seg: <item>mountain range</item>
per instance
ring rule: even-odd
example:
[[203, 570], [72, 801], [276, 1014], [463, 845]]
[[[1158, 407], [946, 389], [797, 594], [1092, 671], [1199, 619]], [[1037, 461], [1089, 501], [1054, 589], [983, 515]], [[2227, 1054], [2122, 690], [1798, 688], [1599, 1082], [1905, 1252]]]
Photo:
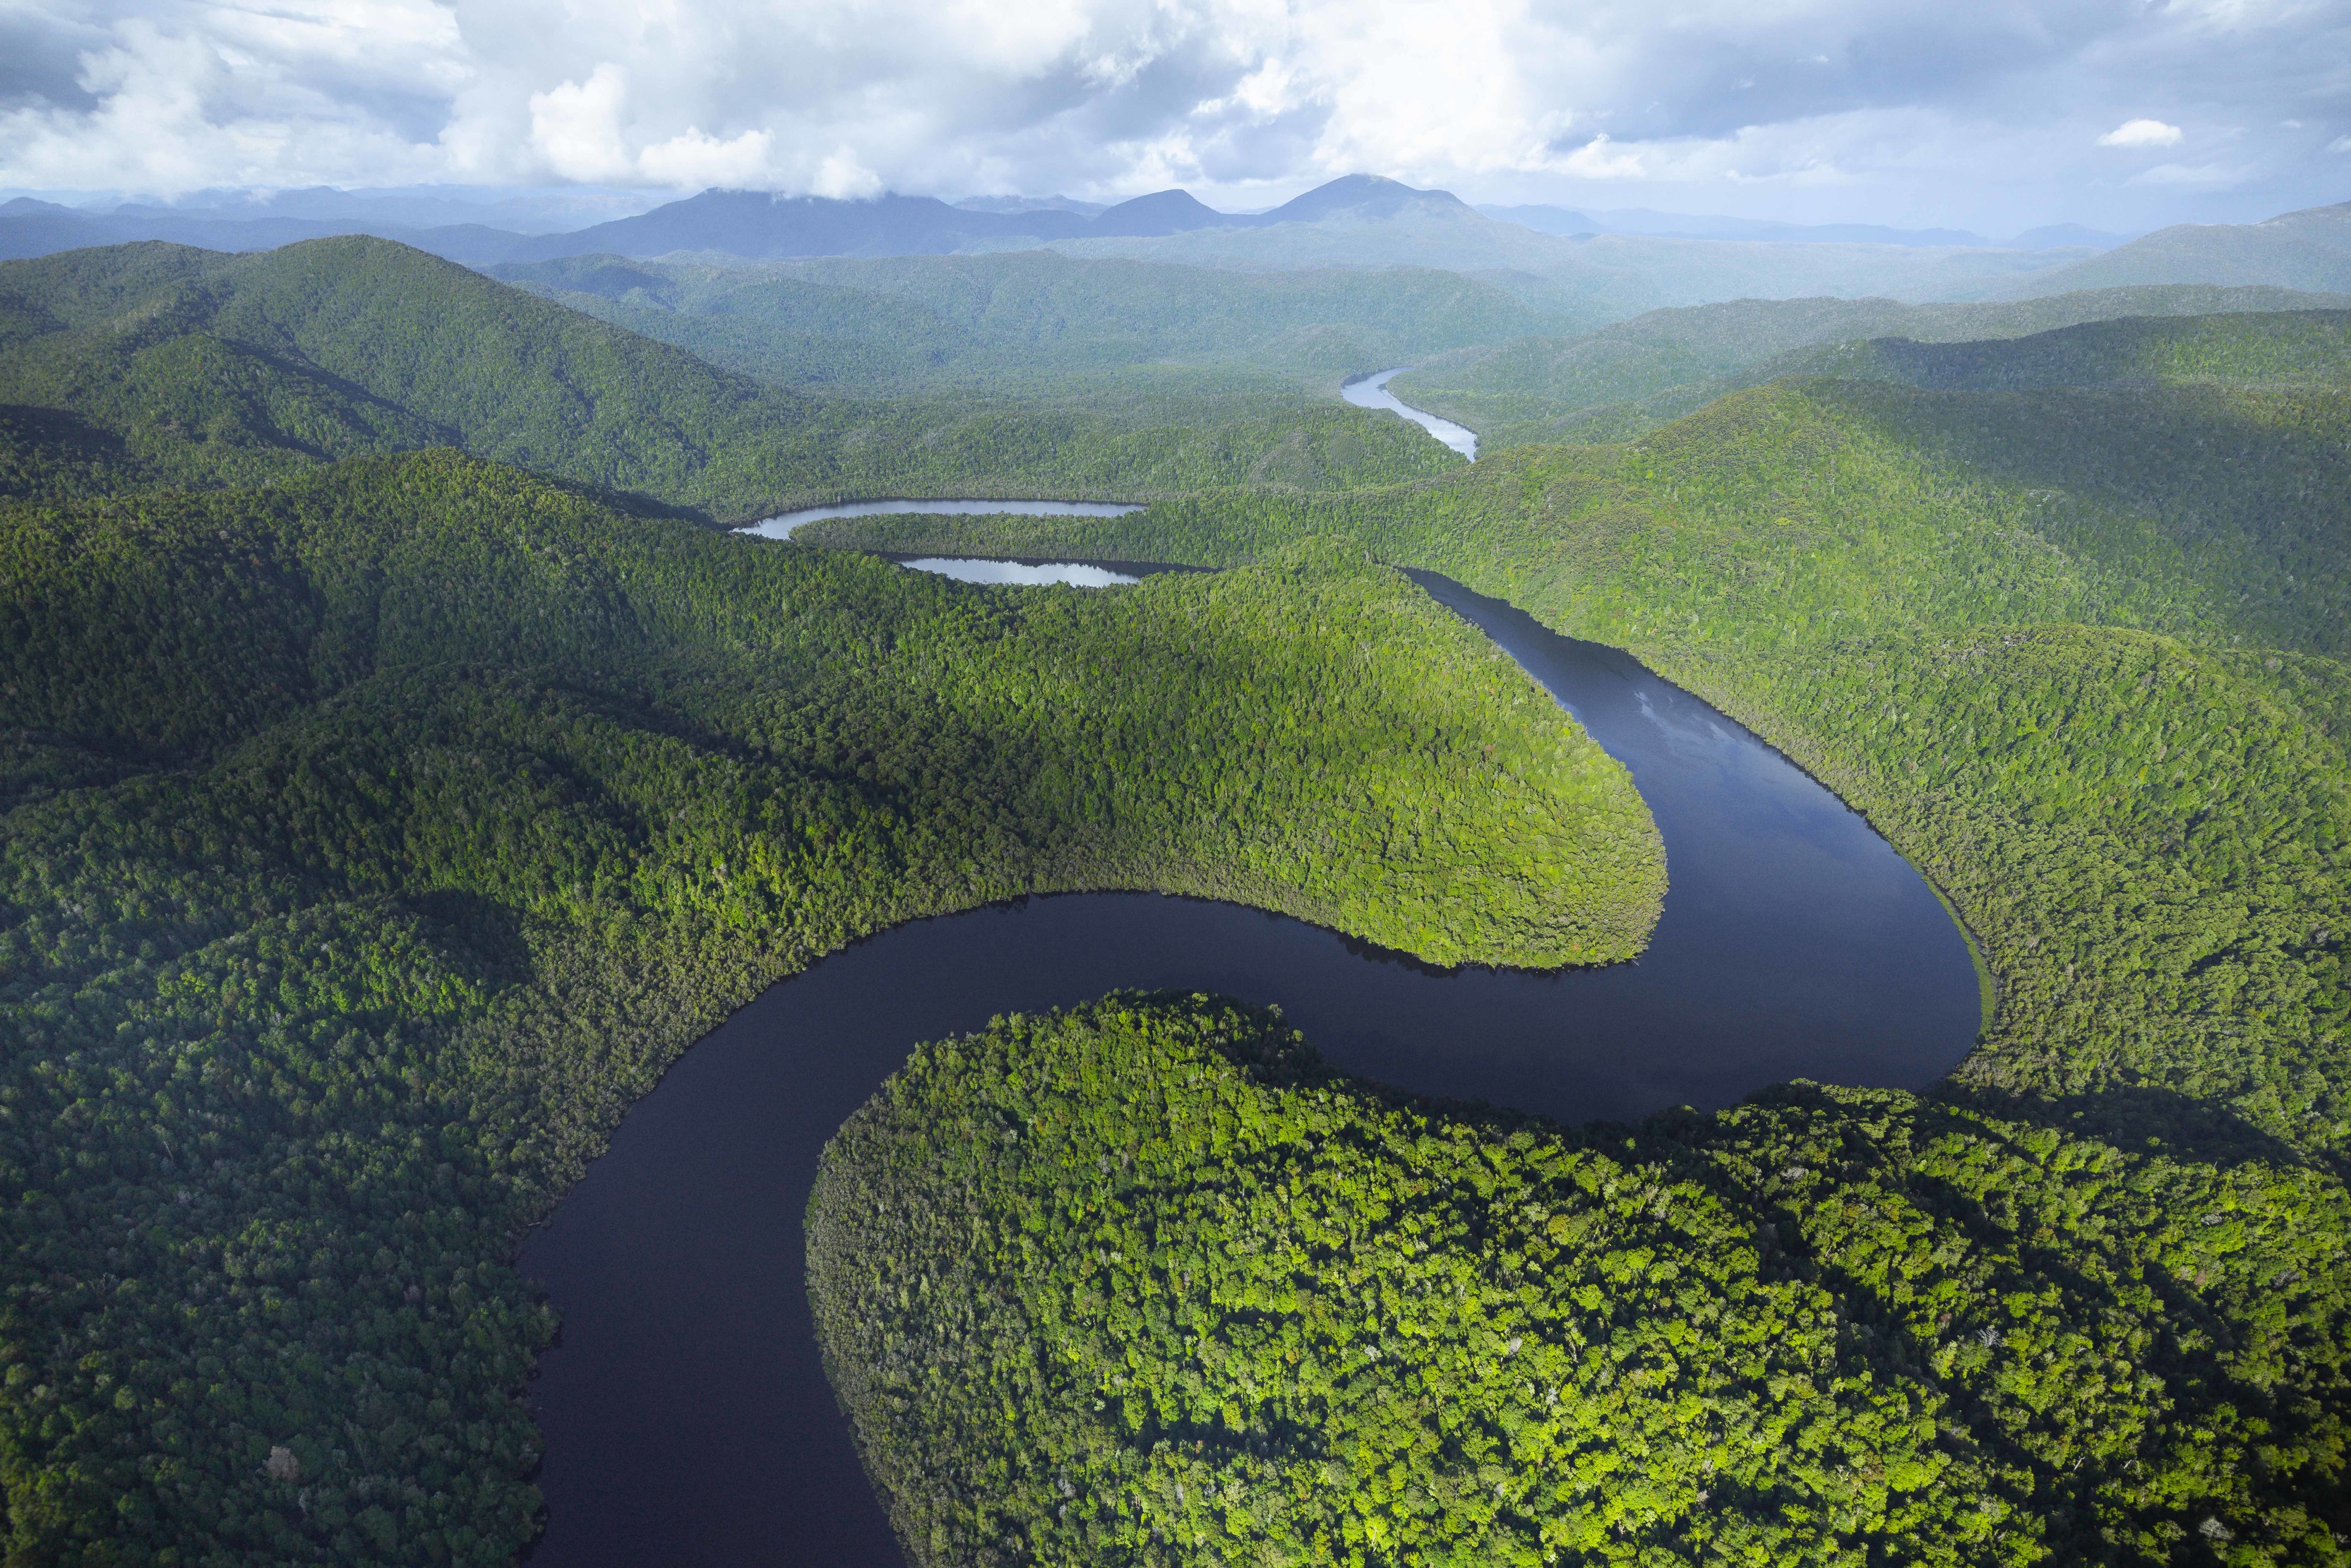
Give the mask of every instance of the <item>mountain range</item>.
[[391, 238], [477, 268], [601, 255], [640, 259], [691, 254], [717, 263], [820, 256], [878, 257], [1050, 248], [1080, 257], [1113, 256], [1231, 269], [1418, 267], [1469, 273], [1515, 292], [1535, 307], [1596, 326], [1656, 308], [1745, 298], [1885, 296], [1919, 301], [2032, 297], [2134, 284], [2261, 286], [2333, 292], [2351, 287], [2351, 204], [2311, 209], [2250, 225], [2176, 225], [2134, 240], [2068, 225], [2030, 231], [2001, 247], [1962, 230], [1904, 230], [1868, 225], [1804, 225], [1625, 210], [1588, 214], [1557, 207], [1475, 208], [1453, 194], [1369, 175], [1345, 175], [1262, 214], [1220, 213], [1182, 190], [1161, 191], [1096, 211], [1066, 199], [982, 198], [960, 204], [898, 193], [857, 201], [720, 189], [568, 232], [528, 234], [483, 223], [431, 222], [463, 213], [463, 204], [416, 197], [381, 200], [287, 192], [262, 205], [129, 206], [100, 214], [22, 197], [0, 205], [0, 260], [145, 239], [242, 252], [352, 232]]

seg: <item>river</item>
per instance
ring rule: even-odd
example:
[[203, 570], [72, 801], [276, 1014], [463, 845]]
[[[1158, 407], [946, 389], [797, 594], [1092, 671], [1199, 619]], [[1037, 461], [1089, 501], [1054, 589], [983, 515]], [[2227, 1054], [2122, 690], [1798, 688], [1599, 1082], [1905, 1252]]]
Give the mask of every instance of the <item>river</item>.
[[918, 1041], [981, 1027], [992, 1014], [1072, 1004], [1120, 987], [1203, 988], [1280, 1006], [1333, 1062], [1352, 1071], [1417, 1090], [1514, 1104], [1568, 1121], [1635, 1117], [1681, 1103], [1715, 1108], [1789, 1077], [1916, 1089], [1942, 1077], [1966, 1051], [1980, 1027], [1979, 987], [1966, 943], [1929, 886], [1852, 810], [1741, 727], [1616, 651], [1553, 635], [1523, 613], [1429, 574], [1414, 575], [1512, 654], [1630, 769], [1663, 834], [1670, 884], [1651, 946], [1638, 963], [1555, 974], [1433, 970], [1299, 922], [1235, 906], [1144, 894], [1051, 896], [912, 924], [874, 936], [769, 989], [695, 1047], [624, 1119], [612, 1143], [519, 1259], [563, 1314], [563, 1333], [534, 1386], [549, 1521], [533, 1568], [600, 1568], [652, 1563], [893, 1565], [901, 1560], [823, 1375], [805, 1300], [801, 1217], [822, 1144]]
[[1474, 463], [1479, 437], [1466, 427], [1403, 402], [1387, 390], [1389, 381], [1413, 367], [1403, 366], [1356, 378], [1343, 384], [1342, 394], [1346, 401], [1359, 407], [1387, 410], [1422, 426], [1438, 440]]
[[1138, 505], [1123, 503], [1078, 502], [1043, 499], [1012, 500], [962, 498], [955, 499], [890, 499], [860, 501], [812, 507], [774, 516], [746, 526], [736, 531], [768, 538], [789, 538], [800, 526], [818, 520], [891, 515], [1008, 515], [1112, 517], [1141, 510]]

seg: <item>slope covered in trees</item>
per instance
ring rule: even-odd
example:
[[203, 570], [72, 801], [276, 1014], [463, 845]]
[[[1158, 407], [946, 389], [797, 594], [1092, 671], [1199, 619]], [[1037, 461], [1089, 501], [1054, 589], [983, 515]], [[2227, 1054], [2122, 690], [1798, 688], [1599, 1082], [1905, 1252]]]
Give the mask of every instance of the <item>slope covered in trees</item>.
[[1353, 532], [1384, 559], [1444, 571], [1572, 633], [1625, 647], [1754, 727], [1860, 809], [1950, 896], [1998, 978], [1996, 1015], [1968, 1062], [1928, 1096], [1789, 1087], [1728, 1113], [1580, 1133], [1389, 1099], [1323, 1075], [1272, 1020], [1201, 998], [1125, 998], [931, 1047], [836, 1142], [814, 1214], [813, 1281], [837, 1379], [918, 1562], [1860, 1562], [2342, 1563], [2351, 1534], [2351, 670], [2345, 665], [2346, 409], [2326, 376], [2339, 317], [2085, 327], [2038, 343], [1894, 347], [1878, 380], [1776, 382], [1624, 445], [1506, 451], [1447, 479], [1320, 503], [1173, 505], [1108, 521], [891, 519], [826, 526], [814, 538], [1217, 563], [1249, 560], [1300, 533]]
[[1328, 396], [1344, 376], [1453, 349], [1558, 329], [1562, 322], [1500, 287], [1458, 273], [1410, 268], [1246, 272], [1125, 260], [1081, 261], [1044, 251], [1005, 255], [815, 260], [736, 266], [591, 256], [496, 269], [505, 280], [743, 372], [796, 387], [904, 393], [939, 387], [1051, 397], [1071, 378], [1175, 364], [1308, 382]]
[[1886, 298], [1747, 299], [1653, 312], [1575, 338], [1538, 337], [1439, 356], [1395, 381], [1399, 397], [1478, 429], [1487, 451], [1513, 444], [1626, 440], [1687, 414], [1723, 394], [1791, 373], [1844, 373], [1802, 352], [1893, 336], [1938, 344], [2019, 338], [2086, 322], [2133, 317], [2168, 318], [2344, 308], [2351, 298], [2277, 288], [2174, 286], [2113, 287], [2011, 303], [1910, 304]]
[[[1175, 505], [1079, 528], [1028, 520], [924, 521], [925, 542], [1206, 562], [1245, 560], [1300, 532], [1352, 531], [1387, 559], [1435, 569], [1528, 608], [1556, 629], [1625, 647], [1750, 724], [1860, 808], [1950, 894], [2001, 977], [2001, 1010], [1965, 1075], [2043, 1094], [2146, 1088], [2154, 1102], [2110, 1097], [2103, 1105], [2212, 1104], [2294, 1148], [2351, 1152], [2351, 1053], [2340, 940], [2351, 925], [2344, 692], [2345, 439], [2340, 396], [2250, 389], [2218, 419], [2165, 427], [2119, 392], [1941, 393], [1830, 381], [1759, 387], [1632, 444], [1504, 453], [1449, 480], [1309, 506]], [[819, 533], [908, 545], [917, 530], [894, 519]]]
[[1206, 403], [1157, 402], [1109, 419], [1080, 409], [1020, 410], [1000, 402], [862, 402], [797, 396], [389, 241], [350, 237], [235, 256], [162, 245], [126, 246], [0, 265], [0, 476], [7, 496], [51, 498], [108, 491], [251, 484], [343, 457], [442, 444], [724, 521], [743, 521], [789, 506], [863, 494], [1107, 494], [1120, 499], [1241, 484], [1324, 486], [1438, 472], [1452, 460], [1426, 438], [1338, 404], [1261, 403], [1231, 417]]
[[1995, 1105], [1794, 1086], [1724, 1114], [1580, 1131], [1384, 1094], [1331, 1074], [1277, 1016], [1203, 997], [1128, 996], [923, 1047], [829, 1147], [810, 1212], [811, 1291], [831, 1368], [913, 1563], [2107, 1563], [2342, 1561], [2332, 1523], [2346, 1431], [2351, 1203], [2318, 1171], [2202, 1160], [2054, 1129]]
[[613, 511], [579, 492], [444, 451], [342, 462], [266, 489], [0, 508], [0, 1163], [9, 1200], [0, 1217], [0, 1479], [14, 1562], [504, 1563], [535, 1530], [524, 1378], [554, 1324], [507, 1263], [517, 1229], [541, 1215], [675, 1052], [766, 983], [888, 923], [1040, 889], [1140, 886], [1249, 900], [1434, 959], [1544, 964], [1629, 956], [1644, 942], [1664, 881], [1656, 835], [1625, 775], [1499, 653], [1358, 549], [1306, 545], [1260, 571], [1158, 580], [1115, 594], [989, 590]]

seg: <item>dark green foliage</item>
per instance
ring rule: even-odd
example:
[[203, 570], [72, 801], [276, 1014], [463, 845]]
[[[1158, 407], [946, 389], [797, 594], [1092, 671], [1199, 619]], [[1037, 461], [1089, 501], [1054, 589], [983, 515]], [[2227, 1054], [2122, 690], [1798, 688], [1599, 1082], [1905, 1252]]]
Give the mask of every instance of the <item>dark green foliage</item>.
[[1664, 881], [1656, 838], [1626, 778], [1499, 653], [1360, 551], [1306, 546], [1264, 571], [1155, 580], [1121, 593], [991, 590], [611, 511], [577, 493], [447, 452], [341, 463], [267, 490], [0, 510], [0, 1467], [12, 1563], [506, 1562], [535, 1528], [523, 1377], [554, 1327], [507, 1264], [517, 1229], [542, 1215], [674, 1054], [766, 983], [889, 923], [1035, 890], [1141, 886], [1252, 900], [1435, 958], [1531, 963], [1629, 956], [1645, 940]]
[[876, 403], [809, 399], [736, 374], [395, 243], [355, 236], [235, 256], [160, 245], [120, 246], [0, 265], [0, 476], [14, 496], [52, 498], [133, 487], [246, 485], [343, 457], [447, 444], [564, 478], [734, 521], [850, 494], [1148, 495], [1243, 484], [1319, 486], [1439, 473], [1455, 460], [1418, 434], [1347, 407], [1259, 406], [1230, 421], [1194, 404], [1155, 403], [1109, 420], [1076, 407], [1029, 411], [1003, 402]]
[[2344, 1561], [2328, 1521], [2341, 1507], [2351, 1315], [2351, 1212], [2338, 1183], [2287, 1164], [2183, 1161], [1954, 1104], [1797, 1085], [1728, 1114], [1583, 1133], [1388, 1098], [1328, 1074], [1277, 1016], [1205, 998], [1126, 996], [923, 1048], [830, 1146], [810, 1211], [811, 1290], [835, 1379], [914, 1562], [1083, 1563], [2170, 1563], [2184, 1544], [2239, 1563]]

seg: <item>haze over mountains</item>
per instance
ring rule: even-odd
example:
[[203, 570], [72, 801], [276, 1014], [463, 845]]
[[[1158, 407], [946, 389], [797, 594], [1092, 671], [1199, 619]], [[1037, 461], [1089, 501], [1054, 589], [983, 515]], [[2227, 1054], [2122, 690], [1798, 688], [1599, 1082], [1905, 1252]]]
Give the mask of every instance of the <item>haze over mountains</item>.
[[[955, 203], [901, 193], [855, 200], [719, 189], [580, 227], [553, 228], [554, 216], [583, 209], [551, 196], [496, 205], [410, 193], [287, 192], [262, 200], [228, 195], [178, 206], [132, 203], [101, 214], [23, 197], [0, 205], [0, 259], [155, 238], [221, 250], [256, 250], [339, 234], [374, 234], [476, 267], [517, 267], [598, 255], [634, 259], [688, 256], [722, 265], [813, 257], [882, 257], [1052, 249], [1075, 257], [1120, 257], [1227, 269], [1419, 267], [1472, 275], [1573, 326], [1596, 327], [1651, 309], [1750, 298], [1886, 297], [1922, 302], [2024, 298], [2124, 285], [2198, 284], [2336, 291], [2351, 286], [2351, 205], [2318, 208], [2244, 225], [2179, 225], [2136, 239], [2070, 225], [2043, 226], [2000, 245], [1966, 230], [1780, 223], [1626, 209], [1583, 212], [1547, 206], [1472, 206], [1450, 193], [1350, 174], [1263, 213], [1221, 213], [1180, 189], [1159, 192], [1105, 207], [1061, 197], [985, 196]], [[625, 207], [629, 197], [616, 192], [586, 197], [587, 209]], [[475, 211], [501, 222], [458, 221]]]

